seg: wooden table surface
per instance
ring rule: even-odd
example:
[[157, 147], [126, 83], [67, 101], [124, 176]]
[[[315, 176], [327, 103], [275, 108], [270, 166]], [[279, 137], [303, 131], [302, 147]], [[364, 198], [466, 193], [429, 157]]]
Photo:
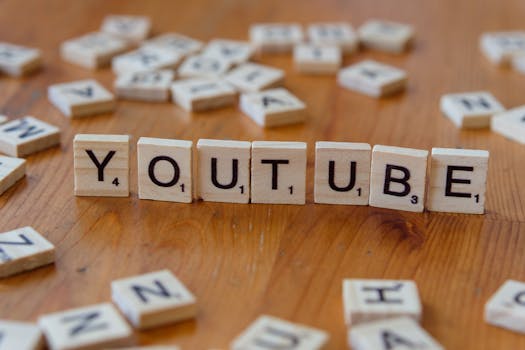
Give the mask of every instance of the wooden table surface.
[[[361, 1], [160, 1], [82, 1], [0, 0], [0, 39], [43, 49], [45, 67], [40, 73], [24, 79], [0, 77], [0, 112], [15, 118], [30, 114], [62, 128], [61, 146], [28, 157], [27, 177], [0, 197], [0, 232], [31, 224], [57, 246], [57, 264], [0, 281], [0, 318], [34, 321], [41, 314], [110, 300], [109, 283], [114, 279], [166, 268], [170, 269], [198, 296], [199, 310], [196, 320], [139, 333], [139, 344], [179, 344], [184, 349], [227, 348], [229, 342], [260, 314], [269, 314], [323, 329], [330, 333], [329, 350], [348, 347], [342, 312], [341, 287], [343, 278], [392, 278], [415, 279], [424, 305], [422, 325], [448, 349], [525, 349], [525, 336], [490, 326], [483, 321], [483, 304], [507, 278], [525, 280], [525, 148], [487, 130], [461, 131], [439, 113], [438, 100], [443, 93], [489, 89], [507, 108], [524, 104], [525, 75], [492, 66], [481, 54], [477, 42], [482, 31], [524, 29], [525, 2], [521, 0]], [[71, 120], [62, 115], [47, 101], [46, 90], [50, 84], [92, 77], [111, 88], [114, 78], [110, 69], [93, 72], [61, 61], [57, 52], [60, 42], [98, 28], [104, 16], [111, 13], [150, 15], [155, 34], [174, 30], [205, 41], [217, 37], [247, 39], [249, 25], [254, 22], [295, 21], [305, 24], [316, 21], [347, 20], [357, 26], [373, 16], [414, 24], [417, 37], [413, 51], [397, 56], [365, 51], [345, 59], [345, 65], [369, 57], [407, 69], [410, 78], [407, 93], [380, 101], [339, 88], [333, 76], [313, 77], [295, 73], [290, 55], [264, 56], [257, 60], [287, 70], [285, 85], [309, 105], [306, 124], [263, 130], [233, 107], [210, 113], [188, 114], [172, 104], [154, 104], [120, 101], [114, 114]], [[413, 213], [367, 207], [313, 204], [314, 142], [319, 140], [364, 142], [427, 149], [434, 147], [456, 147], [488, 149], [491, 153], [485, 215]], [[203, 203], [183, 204], [137, 199], [136, 141], [142, 136], [197, 140], [201, 138], [252, 140], [298, 140], [308, 142], [307, 202], [305, 206]], [[76, 133], [115, 133], [132, 135], [130, 198], [74, 197], [72, 139]]]

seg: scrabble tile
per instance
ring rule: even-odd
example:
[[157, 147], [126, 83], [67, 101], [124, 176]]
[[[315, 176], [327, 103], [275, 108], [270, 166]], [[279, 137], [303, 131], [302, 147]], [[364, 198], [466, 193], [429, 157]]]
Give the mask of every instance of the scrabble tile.
[[121, 311], [136, 328], [145, 329], [156, 327], [188, 319], [195, 317], [197, 311], [196, 304], [196, 299], [190, 291], [168, 270], [163, 270], [129, 278], [116, 280], [111, 283], [112, 299]]
[[343, 282], [343, 302], [345, 322], [348, 327], [376, 320], [404, 316], [410, 317], [418, 322], [421, 317], [422, 309], [416, 284], [412, 281], [408, 280], [385, 280], [363, 279], [345, 279]]
[[234, 105], [236, 101], [237, 91], [230, 85], [223, 81], [213, 79], [197, 78], [192, 79], [180, 80], [174, 82], [171, 87], [172, 101], [187, 111], [199, 112]]
[[253, 63], [245, 63], [230, 71], [225, 77], [226, 80], [242, 92], [255, 92], [274, 87], [282, 86], [285, 74], [283, 70], [271, 67]]
[[398, 68], [371, 60], [365, 60], [347, 67], [339, 71], [337, 78], [339, 85], [345, 88], [365, 94], [376, 98], [394, 94], [404, 90], [407, 83], [407, 76], [406, 72]]
[[123, 52], [128, 48], [128, 44], [123, 40], [108, 34], [99, 32], [92, 32], [77, 38], [70, 39], [62, 43], [60, 47], [60, 54], [63, 60], [86, 68], [95, 69], [109, 66], [112, 58], [117, 55]]
[[232, 66], [232, 62], [220, 58], [203, 55], [195, 55], [187, 58], [180, 66], [178, 70], [178, 75], [182, 78], [206, 78], [215, 79], [224, 75]]
[[445, 349], [435, 340], [416, 322], [409, 318], [401, 317], [400, 318], [381, 320], [352, 327], [349, 333], [349, 344], [353, 350], [390, 350], [394, 349], [443, 350]]
[[341, 63], [341, 50], [336, 46], [322, 46], [311, 44], [300, 44], [294, 47], [293, 57], [296, 68], [299, 72], [313, 74], [328, 74], [335, 73], [339, 70]]
[[52, 85], [48, 87], [48, 98], [52, 104], [61, 111], [64, 115], [72, 118], [90, 116], [100, 114], [109, 113], [113, 111], [115, 107], [115, 99], [112, 93], [107, 90], [100, 84], [95, 79], [84, 80]]
[[210, 41], [203, 51], [203, 55], [213, 57], [218, 59], [227, 61], [232, 62], [233, 65], [236, 65], [244, 63], [250, 60], [254, 53], [254, 49], [252, 45], [248, 42], [225, 39], [215, 39]]
[[517, 108], [511, 109], [505, 112], [494, 115], [491, 121], [491, 130], [497, 133], [521, 144], [525, 144], [525, 105]]
[[160, 47], [166, 49], [171, 50], [178, 54], [182, 56], [187, 56], [199, 52], [204, 46], [202, 42], [198, 40], [176, 33], [166, 33], [159, 36], [153, 38], [144, 42], [142, 46], [151, 46]]
[[2, 124], [8, 121], [8, 120], [7, 116], [4, 115], [0, 115], [0, 124]]
[[55, 247], [40, 234], [30, 227], [23, 227], [0, 234], [0, 278], [13, 275], [53, 263], [55, 259]]
[[252, 203], [295, 204], [305, 204], [306, 151], [308, 146], [303, 142], [253, 141], [252, 146], [251, 181], [251, 189]]
[[505, 111], [505, 109], [495, 97], [489, 92], [480, 91], [475, 92], [448, 94], [442, 96], [440, 102], [441, 111], [459, 128], [482, 128], [489, 127], [493, 115]]
[[37, 49], [16, 45], [4, 42], [0, 42], [0, 72], [8, 75], [17, 77], [31, 73], [40, 68], [42, 63], [41, 52]]
[[137, 143], [138, 163], [138, 194], [140, 199], [146, 199], [188, 203], [192, 203], [192, 141], [141, 137]]
[[332, 142], [316, 142], [314, 193], [314, 197], [315, 203], [337, 204], [368, 205], [370, 182], [371, 150], [371, 146], [366, 143]]
[[486, 56], [488, 60], [495, 64], [503, 66], [510, 66], [513, 57], [517, 54], [525, 54], [525, 31], [515, 31], [513, 32], [497, 32], [483, 33], [480, 39], [480, 46], [482, 53]]
[[488, 168], [489, 152], [484, 150], [446, 149], [448, 148], [433, 148], [431, 156], [431, 165], [426, 206], [428, 210], [432, 211], [477, 214], [483, 214], [485, 201], [486, 184]]
[[27, 116], [22, 118], [16, 119], [5, 123], [0, 126], [0, 152], [4, 153], [10, 156], [17, 157], [24, 157], [39, 151], [52, 147], [60, 143], [60, 130], [56, 127], [31, 116]]
[[179, 54], [173, 51], [158, 47], [152, 47], [143, 47], [133, 51], [117, 56], [112, 59], [112, 69], [114, 73], [118, 75], [130, 72], [136, 72], [151, 71], [165, 69], [175, 69], [180, 63], [182, 56]]
[[125, 197], [129, 196], [129, 135], [123, 135], [81, 134], [76, 134], [74, 140], [74, 171], [75, 179], [74, 192], [76, 196], [94, 196]]
[[304, 122], [306, 115], [306, 108], [305, 104], [287, 90], [283, 88], [277, 88], [260, 92], [248, 93], [242, 94], [240, 98], [240, 107], [241, 111], [261, 126], [268, 127], [280, 126]]
[[357, 34], [350, 24], [342, 22], [334, 22], [332, 23], [328, 22], [326, 23], [316, 23], [308, 25], [308, 35], [309, 41], [315, 45], [321, 46], [325, 45], [332, 46], [336, 46], [340, 48], [343, 53], [352, 53], [357, 51], [359, 42]]
[[362, 44], [366, 47], [375, 50], [393, 53], [401, 53], [407, 50], [413, 40], [414, 32], [412, 27], [405, 24], [380, 20], [369, 20], [358, 29], [359, 38]]
[[8, 189], [25, 176], [26, 162], [24, 159], [11, 157], [1, 156], [0, 154], [0, 195], [4, 193]]
[[110, 15], [105, 17], [101, 27], [101, 31], [117, 37], [121, 39], [136, 43], [143, 41], [149, 36], [151, 28], [151, 23], [149, 18], [144, 16], [116, 15]]
[[278, 53], [291, 52], [295, 45], [303, 41], [303, 32], [301, 26], [295, 23], [288, 24], [284, 23], [266, 23], [262, 24], [255, 24], [250, 27], [249, 36], [250, 34], [250, 40], [252, 44], [258, 52], [267, 53]]
[[424, 210], [425, 196], [425, 186], [427, 165], [428, 151], [406, 148], [377, 145], [374, 145], [372, 152], [371, 174], [370, 181], [370, 195], [369, 202], [371, 206], [385, 208], [417, 212], [421, 212]]
[[197, 144], [198, 156], [198, 181], [199, 196], [205, 201], [227, 202], [238, 203], [248, 203], [250, 198], [250, 167], [251, 143], [244, 141], [233, 141], [200, 139]]
[[323, 349], [330, 337], [326, 332], [303, 325], [289, 322], [275, 317], [263, 315], [261, 316], [239, 335], [231, 344], [229, 349], [236, 350], [249, 350], [280, 349], [309, 350], [318, 350]]
[[42, 350], [44, 347], [44, 342], [42, 334], [39, 327], [30, 323], [0, 320], [0, 350]]
[[169, 100], [170, 96], [170, 88], [175, 76], [174, 72], [170, 70], [160, 70], [158, 71], [132, 72], [125, 73], [118, 76], [114, 84], [114, 88], [116, 95], [120, 98], [131, 100], [154, 102], [164, 102]]
[[525, 283], [513, 280], [507, 280], [487, 302], [485, 305], [485, 311], [484, 316], [487, 323], [513, 331], [525, 334]]
[[132, 345], [134, 341], [132, 331], [130, 327], [118, 312], [115, 307], [108, 303], [103, 303], [44, 315], [40, 317], [38, 322], [40, 327], [44, 333], [50, 350], [73, 350], [80, 349], [84, 350], [93, 349], [102, 349], [112, 347]]

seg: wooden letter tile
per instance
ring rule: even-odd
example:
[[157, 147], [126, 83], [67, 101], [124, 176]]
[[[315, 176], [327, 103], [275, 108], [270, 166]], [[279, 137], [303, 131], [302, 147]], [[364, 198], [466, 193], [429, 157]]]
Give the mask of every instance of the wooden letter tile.
[[234, 65], [244, 63], [250, 60], [254, 52], [254, 49], [251, 44], [247, 42], [225, 39], [215, 39], [210, 41], [203, 51], [203, 55], [212, 57], [230, 62]]
[[395, 67], [371, 60], [365, 60], [347, 67], [339, 71], [337, 78], [340, 86], [352, 90], [374, 97], [379, 97], [391, 95], [404, 90], [407, 82], [407, 75], [404, 71]]
[[173, 51], [183, 57], [186, 56], [197, 53], [202, 49], [203, 45], [201, 41], [176, 33], [166, 33], [159, 36], [153, 38], [144, 42], [143, 46], [152, 46], [159, 47]]
[[525, 105], [517, 108], [512, 109], [505, 112], [494, 115], [491, 121], [491, 130], [521, 144], [525, 144]]
[[481, 91], [477, 92], [447, 94], [442, 96], [440, 102], [441, 111], [459, 128], [484, 128], [490, 126], [492, 115], [505, 111], [505, 109], [493, 95], [488, 92]]
[[74, 163], [75, 187], [74, 192], [76, 196], [96, 196], [125, 197], [129, 196], [129, 135], [123, 135], [79, 134], [74, 137]]
[[377, 145], [374, 145], [372, 153], [371, 178], [370, 185], [370, 196], [369, 201], [371, 206], [385, 208], [417, 212], [421, 212], [424, 210], [425, 196], [425, 186], [427, 165], [428, 151], [406, 148]]
[[204, 78], [215, 79], [220, 77], [226, 73], [232, 66], [232, 62], [222, 58], [203, 55], [195, 55], [187, 58], [180, 66], [178, 70], [178, 75], [182, 78]]
[[333, 23], [315, 23], [308, 26], [308, 34], [310, 42], [316, 45], [327, 46], [337, 46], [345, 53], [352, 53], [357, 51], [359, 41], [356, 33], [351, 25], [347, 23], [341, 22], [339, 23], [335, 22]]
[[252, 144], [251, 184], [252, 203], [296, 204], [305, 204], [306, 153], [307, 147], [306, 143], [299, 142], [255, 141]]
[[226, 80], [242, 92], [255, 92], [274, 87], [281, 86], [284, 80], [284, 71], [271, 67], [253, 63], [245, 63], [234, 69], [225, 76]]
[[115, 91], [118, 97], [123, 99], [156, 102], [164, 102], [169, 100], [170, 94], [170, 88], [174, 78], [175, 74], [172, 70], [160, 70], [158, 71], [130, 72], [119, 75], [116, 80], [114, 86]]
[[403, 316], [411, 317], [418, 322], [421, 317], [422, 309], [416, 285], [413, 281], [407, 280], [383, 280], [361, 279], [345, 279], [343, 282], [343, 300], [345, 321], [348, 327], [362, 323], [382, 319]]
[[52, 85], [48, 87], [48, 99], [66, 116], [74, 118], [94, 115], [99, 114], [109, 113], [113, 111], [115, 106], [115, 99], [113, 95], [95, 80], [91, 79]]
[[153, 138], [141, 137], [137, 143], [138, 163], [138, 193], [140, 199], [147, 199], [188, 203], [192, 203], [192, 141]]
[[341, 51], [339, 47], [335, 46], [322, 46], [310, 44], [300, 44], [295, 46], [293, 54], [295, 66], [299, 72], [311, 74], [329, 74], [336, 73], [340, 67], [341, 63]]
[[48, 345], [51, 350], [91, 350], [130, 345], [134, 343], [132, 331], [130, 327], [118, 312], [115, 307], [108, 303], [103, 303], [45, 315], [40, 317], [38, 322], [45, 335]]
[[8, 189], [25, 176], [26, 162], [24, 159], [11, 157], [1, 156], [0, 154], [0, 195], [4, 193]]
[[513, 280], [507, 280], [489, 300], [485, 306], [485, 321], [490, 324], [520, 333], [525, 333], [525, 283]]
[[484, 33], [480, 39], [480, 47], [483, 54], [493, 63], [502, 66], [509, 66], [513, 57], [517, 54], [525, 54], [525, 31], [516, 31], [514, 32], [498, 32]]
[[71, 39], [64, 42], [60, 48], [61, 58], [68, 62], [82, 66], [86, 68], [95, 69], [105, 67], [109, 65], [113, 57], [123, 52], [128, 48], [128, 44], [124, 41], [106, 33], [92, 32], [78, 38]]
[[151, 71], [163, 69], [175, 69], [178, 65], [181, 59], [181, 55], [173, 51], [158, 47], [148, 46], [114, 57], [112, 60], [112, 69], [114, 73], [118, 75], [131, 72], [136, 72]]
[[37, 49], [20, 46], [2, 42], [0, 42], [0, 72], [8, 75], [17, 77], [28, 74], [40, 68], [42, 62], [41, 57], [41, 52]]
[[248, 93], [242, 94], [240, 98], [240, 107], [241, 111], [261, 126], [268, 127], [272, 127], [298, 123], [303, 122], [306, 117], [306, 108], [305, 104], [287, 90], [283, 88], [277, 88], [260, 92]]
[[291, 52], [294, 46], [303, 41], [303, 32], [301, 27], [299, 24], [271, 23], [266, 23], [264, 24], [255, 24], [250, 27], [250, 40], [252, 44], [258, 52], [267, 53], [278, 53]]
[[364, 143], [330, 142], [316, 142], [316, 146], [314, 192], [315, 203], [337, 204], [368, 205], [370, 184], [371, 148], [370, 144]]
[[484, 209], [486, 185], [488, 168], [489, 152], [484, 150], [476, 150], [433, 148], [431, 156], [431, 165], [426, 206], [428, 210], [433, 211], [478, 214], [484, 214]]
[[400, 318], [381, 320], [363, 324], [352, 328], [349, 334], [349, 344], [353, 350], [391, 350], [395, 349], [434, 350], [444, 350], [444, 348], [413, 320], [405, 317], [398, 317]]
[[371, 49], [392, 53], [401, 53], [407, 50], [413, 39], [414, 33], [413, 29], [411, 26], [399, 23], [380, 20], [369, 20], [358, 29], [359, 37], [364, 46]]
[[149, 18], [144, 16], [114, 15], [110, 15], [105, 18], [102, 24], [101, 31], [133, 43], [138, 43], [146, 39], [149, 35], [151, 27], [151, 23]]
[[128, 319], [136, 328], [145, 329], [164, 325], [188, 319], [195, 317], [197, 311], [195, 298], [177, 278], [169, 270], [163, 270], [138, 276], [118, 280], [111, 282], [112, 297], [113, 301]]
[[31, 227], [24, 227], [0, 234], [0, 277], [6, 277], [53, 263], [55, 259], [55, 247], [47, 240]]
[[326, 332], [303, 325], [289, 322], [275, 317], [262, 315], [231, 343], [230, 350], [258, 350], [273, 349], [308, 350], [319, 350], [323, 349], [329, 338]]
[[60, 144], [60, 130], [56, 127], [33, 117], [29, 116], [10, 121], [0, 125], [0, 152], [4, 153], [10, 156], [17, 157], [24, 157], [34, 153], [54, 146]]
[[198, 154], [198, 184], [199, 196], [205, 201], [227, 202], [238, 203], [248, 203], [250, 199], [250, 167], [251, 143], [244, 141], [231, 141], [200, 139], [197, 144]]
[[40, 350], [44, 349], [44, 340], [41, 332], [38, 326], [30, 323], [0, 320], [0, 350]]
[[237, 93], [233, 87], [227, 83], [219, 80], [199, 78], [176, 81], [172, 84], [171, 89], [173, 102], [187, 111], [199, 112], [234, 105], [236, 101]]

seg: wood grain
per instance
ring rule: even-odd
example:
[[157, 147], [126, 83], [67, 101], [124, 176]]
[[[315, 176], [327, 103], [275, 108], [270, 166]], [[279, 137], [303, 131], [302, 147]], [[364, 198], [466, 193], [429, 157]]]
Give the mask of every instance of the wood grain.
[[[226, 348], [231, 339], [263, 312], [323, 329], [331, 334], [329, 349], [346, 348], [346, 334], [342, 315], [341, 284], [343, 278], [405, 278], [417, 281], [424, 307], [422, 325], [448, 349], [525, 349], [525, 337], [483, 323], [483, 303], [508, 277], [525, 281], [525, 148], [489, 131], [461, 131], [439, 113], [438, 101], [442, 93], [489, 89], [507, 108], [522, 105], [525, 80], [519, 73], [494, 67], [479, 53], [478, 38], [483, 31], [523, 28], [523, 0], [446, 0], [427, 2], [412, 0], [338, 1], [334, 0], [298, 1], [127, 1], [1, 0], [0, 5], [0, 31], [2, 40], [43, 49], [45, 69], [37, 75], [21, 79], [0, 77], [0, 113], [15, 117], [33, 115], [62, 128], [62, 146], [28, 157], [27, 178], [0, 197], [0, 232], [29, 224], [57, 245], [57, 265], [0, 281], [0, 318], [33, 321], [41, 314], [110, 300], [110, 280], [166, 268], [172, 270], [200, 300], [197, 320], [140, 333], [141, 344], [175, 343], [186, 349]], [[150, 15], [155, 33], [176, 31], [204, 40], [220, 37], [246, 40], [249, 26], [252, 22], [348, 20], [357, 26], [373, 16], [414, 24], [417, 37], [413, 51], [400, 57], [366, 51], [345, 59], [345, 66], [366, 57], [401, 67], [410, 75], [407, 93], [381, 101], [340, 89], [333, 77], [308, 77], [294, 72], [291, 55], [263, 56], [258, 61], [286, 70], [285, 86], [309, 105], [307, 123], [264, 131], [234, 107], [210, 113], [188, 114], [174, 105], [119, 101], [116, 113], [74, 121], [63, 116], [46, 100], [47, 85], [92, 77], [111, 88], [114, 77], [110, 70], [93, 72], [60, 61], [58, 51], [60, 42], [98, 28], [104, 16], [111, 13]], [[74, 198], [72, 139], [76, 133], [132, 134], [131, 165], [136, 164], [136, 142], [140, 136], [188, 139], [223, 138], [246, 140], [291, 140], [308, 142], [307, 206], [201, 203], [183, 204], [137, 200], [137, 167], [131, 167], [131, 198]], [[417, 214], [366, 207], [313, 204], [314, 140], [362, 142], [419, 148], [446, 147], [490, 149], [486, 214], [482, 216], [432, 213]]]

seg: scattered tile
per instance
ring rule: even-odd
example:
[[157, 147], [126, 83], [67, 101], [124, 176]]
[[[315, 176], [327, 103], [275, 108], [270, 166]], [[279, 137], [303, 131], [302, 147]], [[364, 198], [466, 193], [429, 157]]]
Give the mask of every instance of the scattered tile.
[[236, 101], [237, 93], [233, 87], [224, 81], [212, 79], [194, 78], [195, 79], [179, 80], [174, 82], [171, 87], [172, 96], [173, 102], [187, 111], [199, 112], [234, 105]]
[[30, 116], [25, 117], [13, 120], [0, 125], [0, 152], [4, 153], [10, 156], [17, 157], [24, 157], [45, 149], [58, 145], [60, 142], [60, 131], [57, 127]]
[[300, 44], [294, 47], [293, 57], [296, 69], [301, 73], [316, 74], [332, 74], [337, 72], [341, 65], [341, 50], [336, 46], [321, 46], [310, 44]]
[[152, 102], [164, 102], [169, 100], [170, 96], [170, 88], [175, 76], [174, 72], [170, 70], [160, 70], [158, 71], [130, 72], [119, 75], [114, 84], [114, 89], [117, 96], [122, 99]]
[[285, 74], [283, 70], [263, 65], [252, 63], [245, 63], [230, 71], [225, 77], [226, 80], [242, 92], [255, 92], [275, 87], [281, 86], [283, 83]]
[[15, 184], [15, 183], [21, 179], [25, 176], [26, 165], [26, 161], [24, 159], [11, 157], [1, 156], [0, 154], [0, 195], [2, 194]]
[[101, 31], [136, 44], [144, 40], [149, 36], [151, 28], [151, 22], [149, 18], [145, 16], [115, 15], [110, 15], [105, 17], [101, 27]]
[[37, 49], [16, 45], [4, 42], [0, 42], [0, 72], [12, 76], [17, 77], [29, 74], [40, 68], [42, 64], [41, 52]]
[[60, 47], [60, 54], [63, 60], [86, 68], [95, 69], [109, 66], [112, 58], [128, 49], [128, 44], [123, 40], [105, 33], [97, 32], [92, 32], [77, 38], [70, 39], [62, 43]]
[[490, 126], [492, 116], [506, 110], [495, 97], [491, 93], [483, 91], [471, 92], [464, 93], [446, 94], [441, 97], [440, 104], [441, 111], [459, 128], [485, 128]]

